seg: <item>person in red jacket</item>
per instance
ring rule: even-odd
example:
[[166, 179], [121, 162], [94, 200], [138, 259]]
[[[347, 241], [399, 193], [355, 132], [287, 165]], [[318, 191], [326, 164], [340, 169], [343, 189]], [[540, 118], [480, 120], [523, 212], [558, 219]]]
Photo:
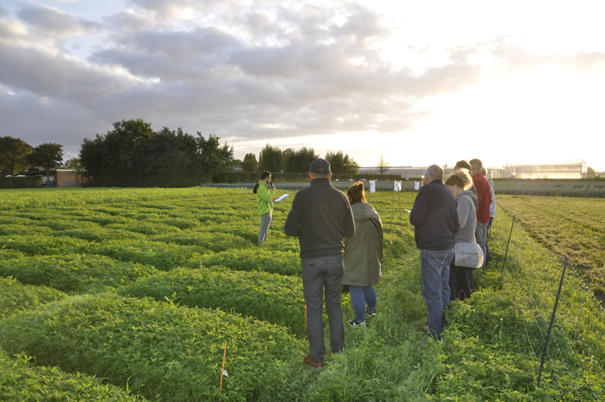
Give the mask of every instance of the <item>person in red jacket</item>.
[[488, 181], [481, 171], [483, 166], [481, 159], [473, 159], [469, 161], [471, 168], [471, 173], [479, 201], [477, 212], [477, 221], [476, 234], [477, 242], [481, 247], [485, 257], [486, 253], [486, 247], [488, 226], [490, 218], [490, 206], [492, 202], [491, 187]]

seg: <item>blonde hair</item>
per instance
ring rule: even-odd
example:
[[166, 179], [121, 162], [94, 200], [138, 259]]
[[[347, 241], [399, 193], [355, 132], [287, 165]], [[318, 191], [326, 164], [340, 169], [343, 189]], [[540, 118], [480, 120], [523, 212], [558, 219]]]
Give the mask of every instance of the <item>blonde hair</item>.
[[460, 169], [460, 170], [449, 175], [445, 182], [446, 185], [456, 185], [464, 190], [468, 190], [473, 184], [472, 179], [469, 173], [468, 169]]
[[364, 186], [362, 181], [357, 181], [347, 189], [347, 196], [351, 198], [351, 203], [360, 202], [365, 203], [366, 201]]

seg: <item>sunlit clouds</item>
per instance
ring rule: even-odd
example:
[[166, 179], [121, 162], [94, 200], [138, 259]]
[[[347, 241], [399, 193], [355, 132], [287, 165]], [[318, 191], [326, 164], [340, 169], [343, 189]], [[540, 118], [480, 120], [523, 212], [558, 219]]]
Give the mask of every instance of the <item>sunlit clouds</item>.
[[33, 145], [43, 142], [61, 142], [70, 156], [77, 154], [83, 139], [110, 130], [112, 122], [138, 117], [152, 122], [155, 129], [181, 127], [188, 132], [214, 133], [235, 146], [236, 158], [258, 150], [268, 142], [283, 148], [314, 147], [318, 153], [340, 149], [351, 154], [362, 166], [373, 165], [383, 153], [392, 165], [450, 164], [462, 158], [482, 157], [488, 165], [499, 166], [516, 158], [585, 159], [598, 170], [605, 170], [605, 158], [599, 150], [605, 148], [605, 125], [597, 108], [605, 102], [605, 47], [597, 2], [580, 2], [565, 7], [548, 3], [507, 2], [495, 5], [484, 2], [419, 2], [345, 1], [317, 2], [150, 0], [91, 2], [10, 1], [0, 9], [0, 134], [21, 138]]

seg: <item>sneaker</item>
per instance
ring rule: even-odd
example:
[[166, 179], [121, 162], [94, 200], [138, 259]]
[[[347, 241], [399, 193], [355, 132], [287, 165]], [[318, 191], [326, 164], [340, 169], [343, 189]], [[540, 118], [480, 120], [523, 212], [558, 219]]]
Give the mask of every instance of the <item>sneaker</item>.
[[353, 327], [367, 326], [366, 325], [366, 321], [360, 322], [359, 322], [355, 319], [356, 320], [352, 320], [348, 321], [348, 324]]
[[304, 363], [308, 366], [316, 369], [320, 369], [324, 367], [324, 363], [322, 362], [318, 362], [313, 359], [309, 353], [308, 355], [304, 355], [303, 358]]
[[373, 318], [376, 316], [376, 312], [375, 311], [371, 313], [370, 313], [368, 309], [366, 307], [365, 314], [366, 315], [368, 315]]

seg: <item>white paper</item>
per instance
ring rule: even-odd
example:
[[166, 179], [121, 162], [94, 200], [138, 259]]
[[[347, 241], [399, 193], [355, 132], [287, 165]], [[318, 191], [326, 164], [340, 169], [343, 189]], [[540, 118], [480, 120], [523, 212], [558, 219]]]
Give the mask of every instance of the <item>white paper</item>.
[[372, 193], [376, 192], [376, 182], [374, 181], [370, 181], [370, 193]]
[[402, 187], [402, 181], [394, 181], [394, 191], [398, 192], [401, 191]]
[[288, 197], [290, 195], [288, 194], [284, 194], [279, 197], [275, 199], [275, 202], [279, 202]]
[[381, 271], [382, 264], [379, 264], [379, 276], [382, 277], [382, 269]]
[[223, 375], [226, 377], [228, 377], [228, 373], [225, 369], [221, 370], [223, 371]]
[[414, 184], [415, 190], [419, 190], [420, 188], [420, 182], [414, 182]]
[[409, 213], [411, 213], [411, 211], [407, 209], [403, 209]]

